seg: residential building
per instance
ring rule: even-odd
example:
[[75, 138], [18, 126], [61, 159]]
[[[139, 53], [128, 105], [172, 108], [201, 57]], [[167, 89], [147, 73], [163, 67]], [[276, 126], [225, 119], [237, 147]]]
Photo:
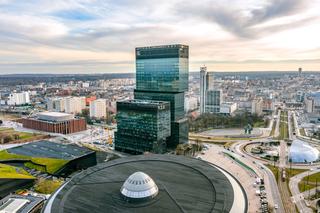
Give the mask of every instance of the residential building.
[[9, 95], [9, 99], [7, 103], [9, 105], [20, 105], [29, 104], [30, 102], [30, 97], [29, 92], [21, 92], [19, 93], [12, 93]]
[[86, 104], [86, 102], [85, 97], [67, 97], [65, 100], [65, 111], [66, 113], [70, 113], [74, 114], [81, 113], [84, 108], [85, 110]]
[[166, 142], [171, 133], [170, 106], [169, 102], [146, 100], [140, 100], [137, 99], [133, 100], [117, 101], [117, 131], [115, 134], [115, 149], [120, 151], [129, 152], [135, 154], [141, 154], [145, 152], [163, 153], [166, 149]]
[[56, 98], [52, 98], [48, 99], [47, 104], [47, 109], [48, 111], [57, 112], [64, 112], [65, 110], [65, 98], [59, 97], [54, 97]]
[[260, 116], [261, 115], [263, 114], [263, 100], [260, 96], [259, 98], [256, 98], [252, 100], [252, 105], [251, 112], [252, 114], [256, 114]]
[[106, 100], [104, 99], [96, 99], [98, 100], [91, 101], [90, 104], [90, 117], [101, 119], [102, 118], [106, 118], [106, 108], [107, 108], [106, 104]]

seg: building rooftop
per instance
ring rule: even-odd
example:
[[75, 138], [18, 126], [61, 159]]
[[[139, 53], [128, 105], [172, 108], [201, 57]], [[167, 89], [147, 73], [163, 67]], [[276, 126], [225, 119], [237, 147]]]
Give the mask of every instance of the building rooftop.
[[[43, 212], [48, 213], [60, 212], [61, 213], [72, 213], [101, 212], [108, 209], [108, 212], [131, 212], [140, 213], [149, 212], [160, 213], [164, 212], [168, 213], [187, 212], [226, 212], [239, 213], [247, 211], [247, 201], [245, 193], [240, 184], [225, 171], [206, 162], [197, 159], [180, 156], [170, 155], [142, 155], [118, 159], [92, 167], [75, 176], [55, 193], [51, 197], [47, 203]], [[142, 202], [128, 202], [119, 190], [124, 188], [134, 192], [140, 191], [149, 192], [153, 195], [152, 199]], [[152, 190], [158, 188], [158, 193]], [[138, 181], [142, 181], [141, 185]]]
[[26, 156], [45, 158], [54, 158], [59, 159], [70, 160], [75, 159], [80, 157], [94, 152], [92, 150], [72, 144], [61, 144], [43, 140], [36, 142], [30, 143], [20, 146], [9, 149], [8, 150], [9, 153]]
[[72, 119], [74, 119], [74, 115], [66, 113], [56, 112], [41, 112], [37, 114], [38, 119], [42, 120], [51, 121], [64, 121]]
[[39, 197], [30, 196], [10, 195], [0, 200], [0, 213], [28, 213], [30, 212], [40, 204], [44, 201], [44, 199]]

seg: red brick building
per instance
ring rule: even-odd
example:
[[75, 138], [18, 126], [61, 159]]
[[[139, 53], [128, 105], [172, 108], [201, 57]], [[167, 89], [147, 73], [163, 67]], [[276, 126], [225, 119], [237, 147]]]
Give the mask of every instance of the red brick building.
[[72, 115], [67, 114], [63, 113], [58, 113], [49, 112], [45, 113], [39, 113], [37, 117], [27, 118], [20, 119], [24, 128], [34, 129], [36, 130], [55, 133], [65, 134], [69, 134], [86, 130], [87, 129], [87, 125], [85, 119], [80, 118], [76, 118]]

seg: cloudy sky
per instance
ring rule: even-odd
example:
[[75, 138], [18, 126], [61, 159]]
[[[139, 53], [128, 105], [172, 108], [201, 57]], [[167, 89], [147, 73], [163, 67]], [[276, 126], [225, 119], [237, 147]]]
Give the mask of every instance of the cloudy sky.
[[0, 0], [0, 74], [19, 73], [89, 73], [134, 72], [134, 47], [139, 46], [178, 43], [190, 45], [190, 71], [197, 71], [201, 65], [205, 64], [210, 71], [233, 71], [296, 70], [301, 66], [305, 70], [320, 71], [320, 0], [168, 0]]

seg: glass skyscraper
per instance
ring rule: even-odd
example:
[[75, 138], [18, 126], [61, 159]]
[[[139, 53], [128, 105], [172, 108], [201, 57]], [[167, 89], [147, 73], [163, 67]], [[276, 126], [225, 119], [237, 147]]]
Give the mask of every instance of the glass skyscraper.
[[163, 153], [166, 149], [166, 143], [167, 139], [171, 134], [170, 121], [171, 123], [170, 114], [170, 104], [167, 102], [147, 100], [129, 100], [125, 101], [121, 101], [117, 102], [117, 131], [115, 134], [115, 149], [121, 151], [129, 152], [135, 154], [140, 154], [147, 152]]
[[184, 143], [188, 142], [188, 120], [185, 116], [184, 105], [184, 93], [188, 90], [189, 66], [188, 62], [189, 52], [188, 46], [178, 44], [176, 45], [170, 45], [147, 47], [136, 48], [136, 88], [134, 92], [134, 100], [124, 101], [117, 102], [117, 131], [115, 134], [115, 149], [117, 150], [138, 154], [146, 152], [162, 153], [167, 147], [174, 148], [180, 143]]
[[167, 142], [168, 147], [174, 147], [180, 143], [186, 143], [188, 140], [188, 121], [185, 117], [184, 106], [184, 92], [188, 91], [189, 65], [189, 47], [185, 45], [178, 44], [174, 45], [169, 45], [145, 47], [136, 48], [136, 88], [134, 92], [134, 99], [144, 99], [162, 101], [166, 101], [170, 103], [171, 119], [171, 135]]

